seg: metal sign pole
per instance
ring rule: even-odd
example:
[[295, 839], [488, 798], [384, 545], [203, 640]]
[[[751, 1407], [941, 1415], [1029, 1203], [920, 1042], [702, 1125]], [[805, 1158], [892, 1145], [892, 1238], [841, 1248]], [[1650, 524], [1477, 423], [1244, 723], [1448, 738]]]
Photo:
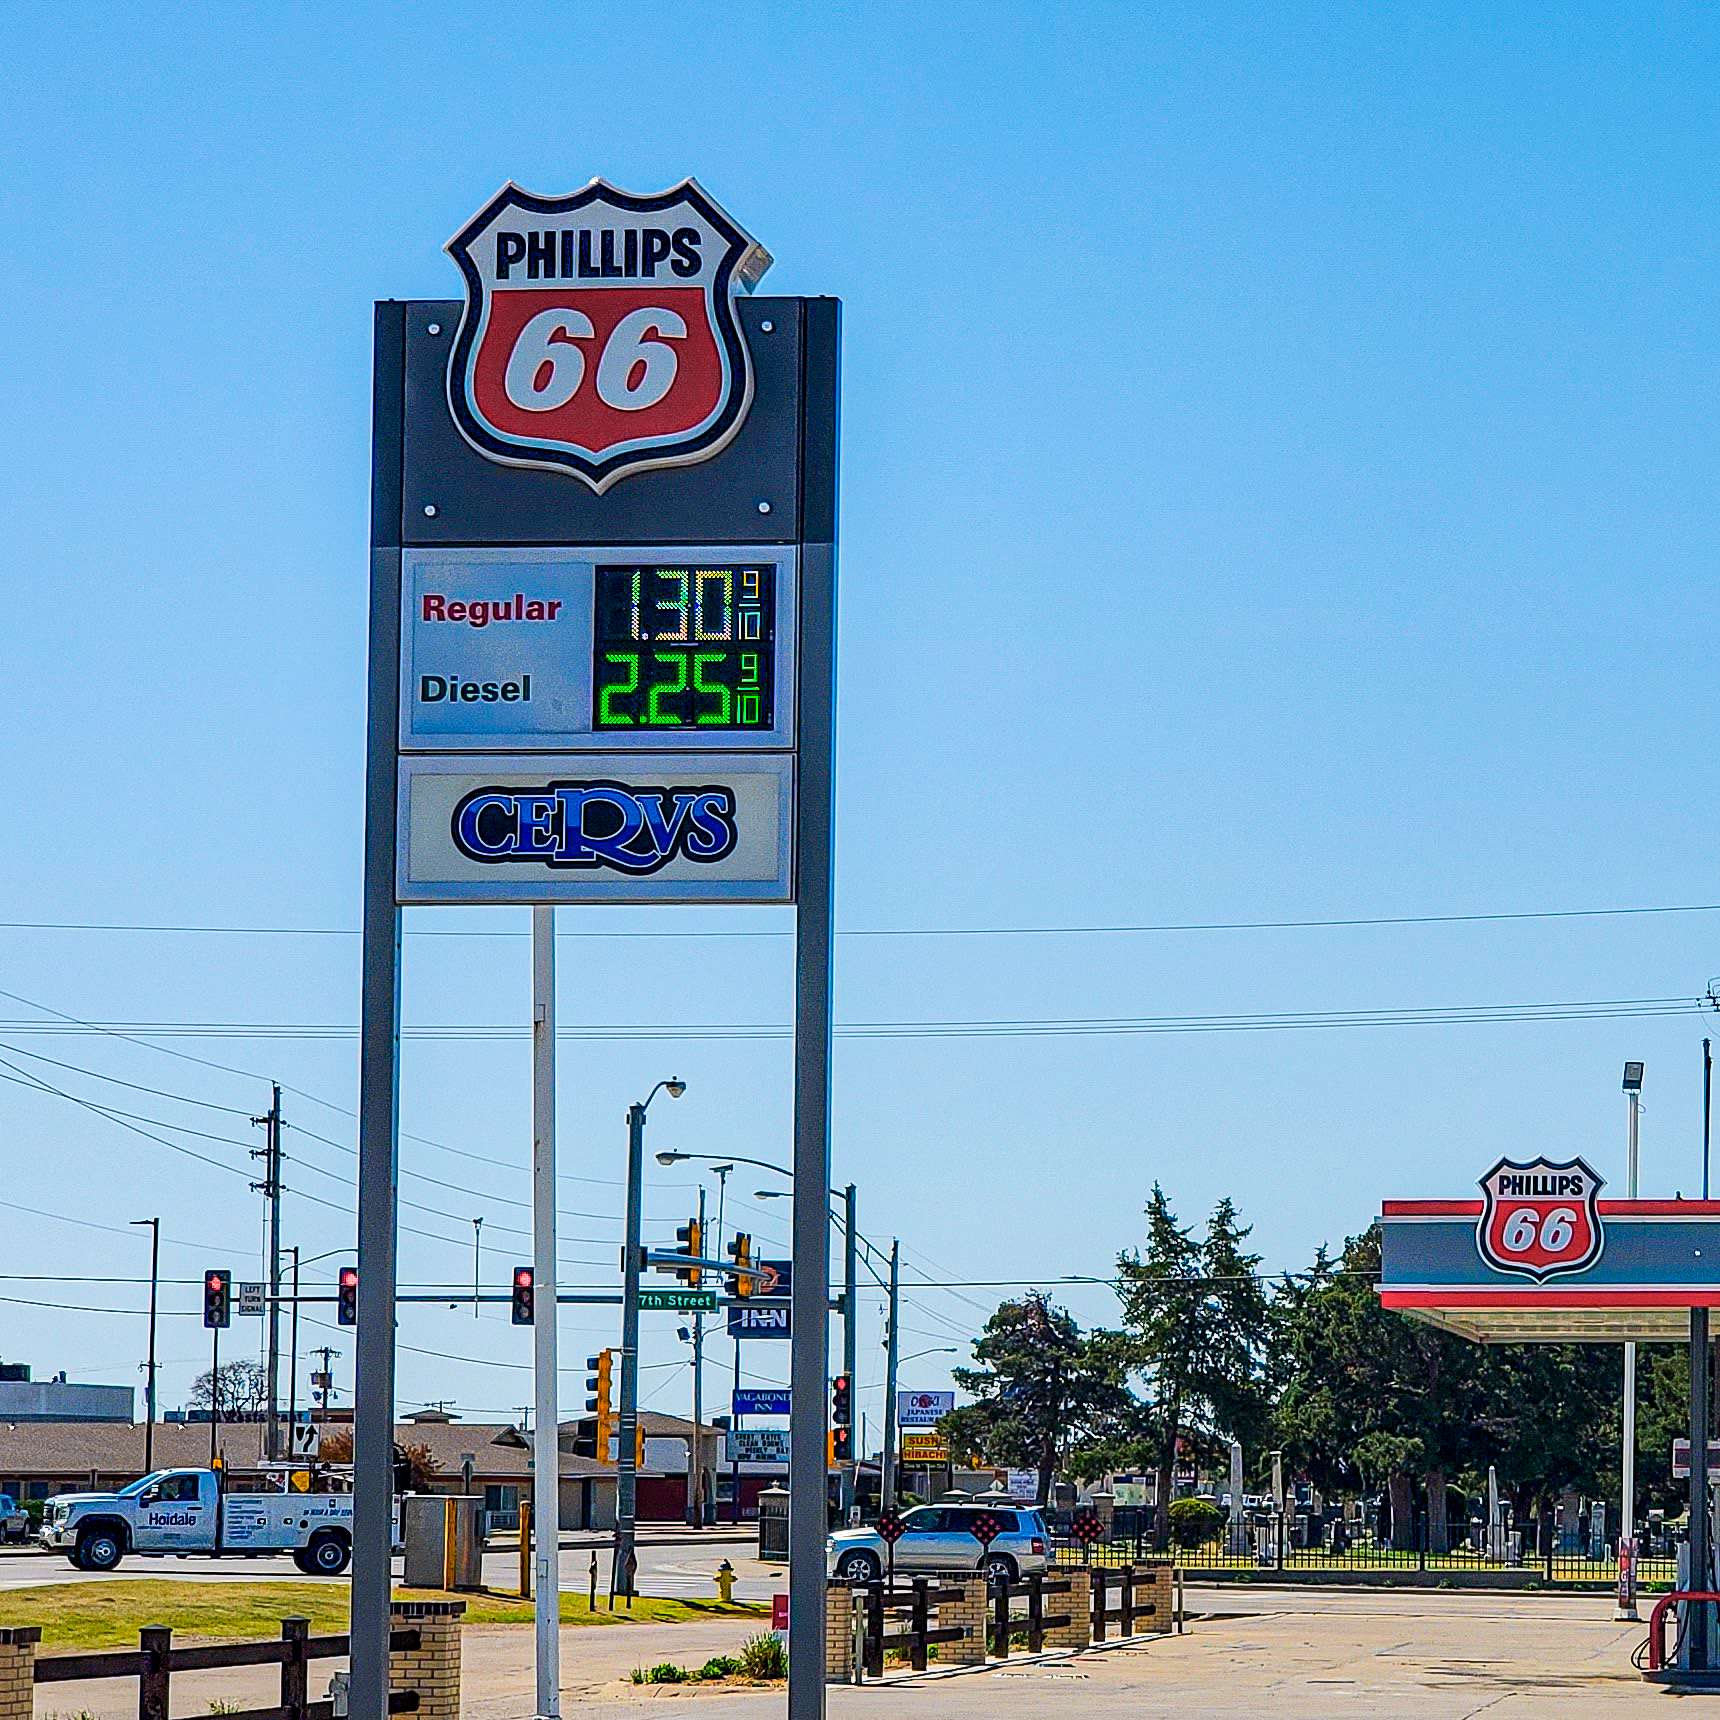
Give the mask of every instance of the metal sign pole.
[[396, 1290], [400, 911], [396, 904], [396, 746], [399, 656], [405, 305], [384, 302], [376, 307], [368, 730], [363, 912], [358, 1191], [358, 1311], [354, 1427], [354, 1557], [351, 1587], [351, 1698], [353, 1713], [379, 1716], [388, 1713], [391, 1554], [393, 1537], [393, 1432]]
[[837, 448], [840, 306], [832, 299], [807, 300], [803, 368], [803, 532], [799, 690], [799, 773], [796, 842], [797, 893], [791, 1391], [789, 1537], [789, 1720], [821, 1720], [825, 1713], [825, 1543], [828, 1530], [827, 1438], [827, 1374], [829, 1307], [829, 1143], [832, 988]]
[[559, 1423], [557, 1349], [555, 1014], [554, 907], [539, 905], [532, 908], [533, 1001], [533, 1177], [535, 1426], [533, 1452], [533, 1519], [535, 1559], [536, 1714], [539, 1720], [559, 1720]]

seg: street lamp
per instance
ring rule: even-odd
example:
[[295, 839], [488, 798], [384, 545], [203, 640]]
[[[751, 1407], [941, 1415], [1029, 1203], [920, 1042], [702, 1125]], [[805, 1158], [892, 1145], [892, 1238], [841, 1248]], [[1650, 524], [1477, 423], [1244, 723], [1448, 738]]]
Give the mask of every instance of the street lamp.
[[153, 1435], [157, 1412], [157, 1357], [156, 1350], [158, 1302], [160, 1230], [160, 1217], [128, 1221], [132, 1226], [150, 1226], [152, 1231], [151, 1268], [146, 1371], [146, 1422], [144, 1468], [146, 1474], [153, 1470]]
[[[1616, 1618], [1625, 1621], [1638, 1619], [1634, 1593], [1634, 1512], [1636, 1433], [1636, 1344], [1628, 1341], [1623, 1346], [1623, 1410], [1621, 1478], [1621, 1543], [1631, 1551], [1632, 1584], [1620, 1597]], [[1628, 1103], [1626, 1198], [1634, 1201], [1638, 1195], [1639, 1137], [1639, 1117], [1644, 1063], [1633, 1060], [1625, 1061], [1621, 1086]]]
[[619, 1580], [626, 1596], [634, 1593], [638, 1402], [639, 1297], [642, 1242], [643, 1135], [647, 1110], [659, 1091], [667, 1091], [671, 1099], [679, 1099], [686, 1092], [686, 1083], [677, 1076], [656, 1082], [644, 1100], [628, 1106], [628, 1166], [627, 1170], [621, 1384], [617, 1435], [617, 1510], [611, 1582]]

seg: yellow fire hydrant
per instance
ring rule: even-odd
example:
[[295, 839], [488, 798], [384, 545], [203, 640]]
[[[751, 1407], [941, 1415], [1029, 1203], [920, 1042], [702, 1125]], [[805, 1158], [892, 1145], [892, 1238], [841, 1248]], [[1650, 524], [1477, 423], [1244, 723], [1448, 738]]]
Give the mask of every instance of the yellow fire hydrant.
[[731, 1602], [735, 1576], [734, 1567], [725, 1557], [716, 1569], [715, 1576], [720, 1602], [726, 1605]]

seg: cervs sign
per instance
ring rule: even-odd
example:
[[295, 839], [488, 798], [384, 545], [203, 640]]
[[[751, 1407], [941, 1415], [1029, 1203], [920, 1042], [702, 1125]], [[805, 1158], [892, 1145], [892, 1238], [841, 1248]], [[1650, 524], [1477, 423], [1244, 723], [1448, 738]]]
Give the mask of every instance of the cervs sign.
[[733, 302], [736, 293], [752, 290], [771, 263], [771, 257], [690, 178], [661, 194], [634, 196], [597, 179], [569, 197], [541, 197], [508, 183], [446, 247], [466, 278], [466, 304], [447, 373], [449, 405], [462, 436], [492, 461], [566, 471], [600, 494], [629, 473], [708, 460], [728, 444], [745, 418], [753, 397], [752, 363]]
[[1597, 1196], [1604, 1180], [1581, 1158], [1556, 1163], [1542, 1158], [1522, 1163], [1503, 1158], [1481, 1179], [1483, 1206], [1475, 1234], [1481, 1258], [1497, 1271], [1523, 1275], [1541, 1283], [1555, 1276], [1582, 1272], [1599, 1260], [1605, 1240]]

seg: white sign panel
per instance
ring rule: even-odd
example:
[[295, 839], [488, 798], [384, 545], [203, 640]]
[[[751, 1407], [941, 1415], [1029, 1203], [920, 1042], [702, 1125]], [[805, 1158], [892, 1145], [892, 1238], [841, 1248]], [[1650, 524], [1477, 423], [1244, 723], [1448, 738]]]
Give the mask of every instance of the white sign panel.
[[398, 900], [403, 903], [792, 901], [793, 757], [784, 754], [730, 755], [663, 754], [647, 758], [622, 755], [561, 755], [541, 759], [403, 757], [400, 766]]
[[240, 1315], [253, 1316], [262, 1316], [265, 1308], [265, 1287], [262, 1282], [250, 1281], [239, 1281], [236, 1287], [237, 1295], [237, 1311]]
[[292, 1423], [290, 1442], [290, 1456], [315, 1459], [320, 1453], [321, 1430], [319, 1424], [307, 1423]]
[[402, 751], [732, 750], [791, 747], [794, 736], [795, 555], [788, 549], [749, 552], [732, 548], [665, 551], [661, 548], [409, 550], [403, 557], [399, 744]]
[[898, 1425], [903, 1428], [932, 1428], [945, 1415], [949, 1414], [955, 1407], [954, 1391], [900, 1391], [898, 1395]]
[[726, 1436], [726, 1458], [731, 1463], [766, 1463], [786, 1465], [789, 1460], [789, 1429], [731, 1429]]
[[1004, 1487], [1012, 1501], [1024, 1505], [1034, 1505], [1039, 1503], [1038, 1470], [1011, 1468], [1003, 1472], [1002, 1478]]

